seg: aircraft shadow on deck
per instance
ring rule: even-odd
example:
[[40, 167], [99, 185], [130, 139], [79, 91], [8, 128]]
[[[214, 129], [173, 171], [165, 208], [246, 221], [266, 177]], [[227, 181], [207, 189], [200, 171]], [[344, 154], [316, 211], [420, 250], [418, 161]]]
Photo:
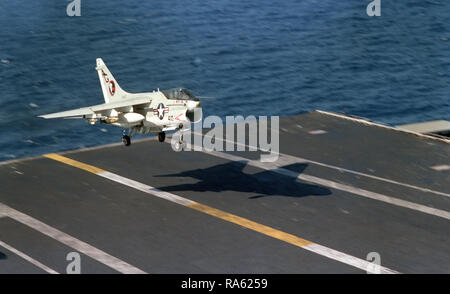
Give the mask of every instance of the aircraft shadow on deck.
[[[248, 193], [257, 193], [255, 195], [248, 198], [253, 199], [269, 196], [303, 197], [308, 196], [323, 196], [332, 194], [330, 189], [321, 186], [303, 183], [292, 177], [285, 176], [271, 171], [264, 171], [253, 174], [246, 173], [242, 170], [246, 167], [246, 162], [234, 161], [202, 169], [195, 169], [174, 174], [158, 175], [154, 177], [188, 177], [200, 180], [197, 183], [183, 184], [160, 187], [159, 189], [169, 192], [180, 191], [215, 192], [232, 191]], [[305, 170], [308, 164], [298, 163], [282, 167], [297, 172], [300, 174]]]
[[0, 260], [7, 259], [7, 257], [4, 253], [0, 252]]

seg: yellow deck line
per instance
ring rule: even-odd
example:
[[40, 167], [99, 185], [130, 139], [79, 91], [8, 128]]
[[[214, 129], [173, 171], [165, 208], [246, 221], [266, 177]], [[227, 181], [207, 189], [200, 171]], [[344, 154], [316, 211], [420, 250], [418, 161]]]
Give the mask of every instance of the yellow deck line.
[[229, 213], [198, 203], [189, 204], [185, 206], [221, 219], [241, 226], [252, 230], [276, 239], [278, 239], [288, 243], [296, 246], [301, 247], [312, 244], [314, 243], [312, 242], [284, 232], [252, 221]]
[[[218, 218], [241, 226], [252, 230], [276, 239], [278, 239], [296, 246], [301, 247], [312, 244], [314, 243], [312, 242], [298, 237], [252, 221], [205, 205], [195, 202], [193, 203], [184, 205], [184, 206]], [[105, 172], [105, 170], [62, 156], [58, 154], [46, 154], [45, 157], [95, 174]]]
[[43, 156], [66, 164], [95, 174], [100, 173], [105, 171], [101, 169], [78, 161], [76, 161], [71, 159], [57, 154], [47, 154]]
[[[361, 269], [369, 271], [367, 268], [370, 263], [369, 262], [358, 258], [309, 241], [296, 236], [273, 228], [226, 212], [182, 197], [171, 193], [162, 191], [153, 187], [137, 182], [131, 180], [116, 174], [111, 173], [91, 165], [86, 164], [57, 154], [46, 154], [45, 157], [95, 174], [126, 185], [154, 196], [159, 197], [209, 215], [254, 231], [270, 237], [307, 250], [311, 251], [315, 253]], [[397, 272], [384, 267], [380, 266], [382, 273], [397, 273]], [[138, 186], [145, 186], [145, 189]]]

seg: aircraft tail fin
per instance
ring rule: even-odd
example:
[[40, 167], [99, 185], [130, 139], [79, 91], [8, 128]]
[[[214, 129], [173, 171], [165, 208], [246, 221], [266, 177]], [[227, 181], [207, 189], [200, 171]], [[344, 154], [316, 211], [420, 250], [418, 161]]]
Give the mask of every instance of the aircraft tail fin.
[[105, 103], [116, 101], [118, 101], [121, 99], [126, 98], [127, 92], [122, 89], [119, 85], [117, 81], [109, 70], [106, 65], [101, 58], [96, 58], [96, 69], [98, 73], [103, 95], [104, 95]]

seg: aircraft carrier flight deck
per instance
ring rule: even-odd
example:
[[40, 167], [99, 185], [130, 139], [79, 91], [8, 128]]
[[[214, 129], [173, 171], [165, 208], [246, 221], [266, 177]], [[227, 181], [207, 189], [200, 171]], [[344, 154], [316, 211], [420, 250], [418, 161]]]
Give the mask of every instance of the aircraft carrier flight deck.
[[385, 127], [354, 118], [315, 111], [309, 113], [280, 119], [280, 153], [278, 161], [264, 163], [259, 160], [260, 152], [174, 152], [169, 144], [162, 144], [153, 137], [135, 141], [127, 148], [120, 143], [0, 163], [0, 273], [66, 273], [69, 253], [74, 252], [80, 255], [82, 273], [189, 273], [365, 273], [371, 269], [373, 258], [379, 258], [381, 273], [450, 273], [450, 168], [450, 140]]

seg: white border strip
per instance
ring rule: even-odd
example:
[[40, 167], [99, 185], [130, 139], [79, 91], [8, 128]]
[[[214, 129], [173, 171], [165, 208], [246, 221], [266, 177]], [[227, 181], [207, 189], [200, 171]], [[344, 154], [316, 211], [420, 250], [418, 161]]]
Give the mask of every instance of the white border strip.
[[348, 120], [364, 124], [369, 125], [375, 126], [383, 128], [400, 132], [406, 133], [425, 138], [430, 139], [441, 141], [445, 143], [450, 143], [450, 139], [446, 139], [432, 136], [400, 128], [396, 128], [377, 123], [368, 121], [363, 119], [355, 118], [344, 115], [326, 111], [319, 110], [315, 110], [316, 112], [327, 115], [337, 117]]

